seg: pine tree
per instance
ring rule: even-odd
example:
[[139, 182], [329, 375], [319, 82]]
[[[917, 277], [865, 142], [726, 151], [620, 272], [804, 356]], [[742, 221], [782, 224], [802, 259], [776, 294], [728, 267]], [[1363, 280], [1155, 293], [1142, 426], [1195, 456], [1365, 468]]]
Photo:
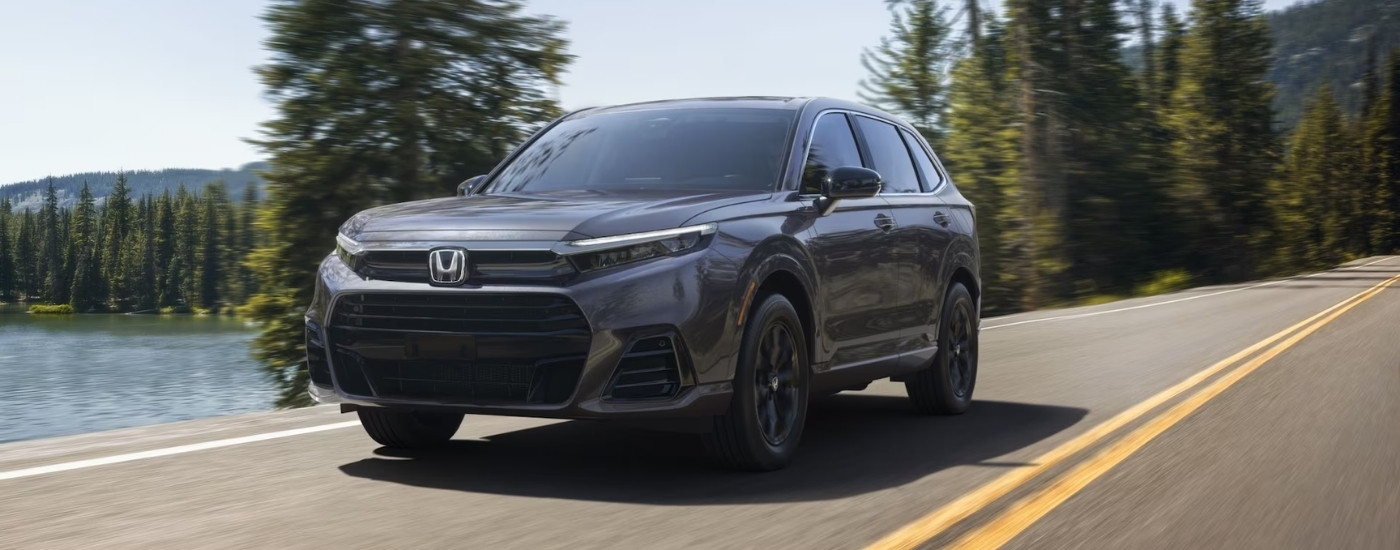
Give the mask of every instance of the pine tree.
[[1015, 85], [1019, 131], [1018, 153], [1017, 215], [1010, 231], [1017, 239], [1009, 245], [1020, 259], [1015, 276], [1021, 285], [1022, 309], [1033, 309], [1055, 301], [1067, 293], [1064, 275], [1069, 265], [1065, 239], [1068, 197], [1065, 180], [1063, 146], [1064, 128], [1061, 83], [1058, 79], [1067, 74], [1063, 44], [1055, 43], [1064, 23], [1051, 17], [1052, 10], [1067, 16], [1055, 0], [1015, 0], [1008, 2], [1010, 73]]
[[0, 302], [15, 301], [16, 277], [15, 266], [10, 234], [12, 223], [12, 206], [8, 198], [0, 199]]
[[1154, 5], [1152, 0], [1137, 0], [1135, 15], [1138, 20], [1138, 26], [1140, 45], [1143, 57], [1142, 92], [1149, 106], [1155, 106], [1158, 96], [1155, 88], [1158, 82], [1156, 67], [1157, 61], [1155, 49], [1155, 41], [1153, 15]]
[[1068, 202], [1066, 236], [1071, 266], [1067, 271], [1078, 294], [1128, 291], [1135, 281], [1135, 276], [1154, 267], [1155, 255], [1151, 245], [1156, 234], [1160, 201], [1156, 191], [1163, 182], [1140, 162], [1148, 112], [1139, 87], [1122, 58], [1122, 40], [1130, 30], [1115, 0], [1079, 0], [1065, 3], [1063, 29], [1063, 74], [1058, 90], [1064, 93], [1063, 138], [1064, 177]]
[[135, 309], [139, 311], [146, 311], [157, 307], [159, 303], [159, 286], [157, 272], [159, 264], [157, 258], [156, 206], [153, 197], [148, 194], [141, 199], [139, 221], [141, 226], [139, 253], [134, 256], [136, 260], [131, 268], [137, 275], [134, 279], [137, 299]]
[[891, 15], [890, 36], [882, 38], [879, 47], [863, 52], [860, 60], [871, 77], [860, 82], [862, 100], [895, 114], [905, 117], [936, 149], [940, 147], [946, 123], [943, 119], [947, 106], [945, 77], [954, 58], [948, 39], [950, 29], [947, 19], [947, 7], [938, 5], [937, 0], [886, 0]]
[[155, 253], [158, 278], [158, 307], [172, 307], [178, 304], [181, 298], [180, 288], [183, 277], [179, 270], [181, 265], [176, 259], [177, 241], [175, 203], [170, 193], [166, 190], [157, 201], [155, 236]]
[[101, 249], [103, 258], [102, 277], [106, 284], [106, 297], [118, 305], [118, 310], [125, 309], [124, 304], [130, 299], [132, 292], [132, 282], [128, 277], [128, 271], [122, 263], [127, 240], [131, 231], [132, 219], [130, 198], [125, 173], [119, 173], [111, 194], [107, 196], [103, 212], [103, 241]]
[[237, 232], [232, 246], [234, 257], [229, 266], [235, 277], [238, 303], [244, 303], [257, 292], [257, 281], [247, 262], [250, 255], [258, 246], [257, 234], [258, 230], [255, 220], [259, 202], [256, 188], [248, 185], [245, 189], [238, 211]]
[[1380, 87], [1381, 76], [1377, 78], [1377, 87], [1382, 90], [1366, 114], [1363, 141], [1363, 149], [1370, 197], [1368, 201], [1372, 208], [1372, 223], [1369, 233], [1372, 251], [1376, 253], [1393, 253], [1400, 250], [1400, 49], [1390, 54], [1386, 67], [1381, 72], [1386, 83]]
[[96, 238], [98, 221], [94, 198], [86, 181], [80, 193], [80, 197], [72, 215], [72, 237], [70, 241], [71, 250], [69, 254], [72, 285], [70, 292], [70, 302], [76, 311], [84, 312], [102, 307], [102, 295], [103, 291], [100, 279], [99, 259], [96, 252], [98, 247]]
[[1159, 46], [1156, 50], [1158, 72], [1154, 90], [1156, 94], [1156, 105], [1160, 113], [1166, 111], [1179, 82], [1181, 62], [1181, 53], [1186, 34], [1185, 24], [1176, 14], [1172, 3], [1165, 1], [1162, 6], [1162, 35]]
[[33, 212], [26, 209], [20, 215], [19, 229], [15, 246], [15, 260], [17, 264], [16, 274], [19, 291], [25, 301], [39, 300], [43, 285], [38, 254], [41, 249], [41, 239], [39, 225]]
[[1282, 176], [1270, 194], [1276, 223], [1291, 230], [1279, 234], [1274, 241], [1279, 248], [1278, 263], [1282, 266], [1312, 267], [1319, 268], [1332, 265], [1341, 259], [1340, 224], [1337, 218], [1337, 190], [1345, 185], [1334, 168], [1345, 147], [1340, 111], [1328, 85], [1324, 84], [1315, 99], [1309, 101], [1303, 118], [1295, 131]]
[[174, 255], [172, 261], [171, 275], [176, 297], [175, 304], [187, 308], [194, 306], [198, 298], [200, 274], [199, 269], [201, 265], [199, 259], [200, 215], [198, 198], [182, 185], [177, 189], [174, 199], [176, 209], [174, 222], [175, 232]]
[[68, 283], [64, 262], [64, 237], [66, 230], [62, 222], [57, 193], [51, 176], [46, 187], [44, 203], [39, 218], [42, 247], [39, 252], [39, 271], [43, 281], [42, 299], [51, 303], [67, 302]]
[[1174, 136], [1175, 188], [1181, 219], [1188, 223], [1188, 258], [1192, 270], [1209, 278], [1241, 281], [1255, 274], [1268, 238], [1269, 221], [1264, 182], [1271, 181], [1278, 157], [1276, 138], [1272, 129], [1273, 86], [1266, 79], [1270, 66], [1271, 37], [1258, 0], [1193, 0], [1193, 21], [1183, 46], [1179, 82], [1173, 98], [1169, 126]]
[[223, 236], [220, 229], [223, 219], [228, 216], [226, 212], [228, 201], [225, 186], [219, 181], [206, 186], [203, 193], [201, 222], [202, 228], [198, 241], [200, 263], [199, 276], [199, 302], [202, 308], [216, 310], [221, 299], [222, 274], [220, 269], [223, 258]]
[[305, 252], [331, 247], [337, 227], [357, 211], [380, 203], [451, 194], [457, 182], [489, 170], [530, 131], [560, 112], [544, 87], [557, 84], [560, 72], [571, 59], [561, 35], [564, 25], [550, 18], [522, 15], [519, 2], [502, 0], [401, 0], [388, 7], [378, 3], [347, 3], [335, 0], [277, 0], [266, 12], [273, 61], [257, 70], [278, 111], [276, 118], [263, 124], [264, 138], [257, 142], [271, 162], [260, 219], [267, 244], [253, 253], [249, 261], [259, 275], [260, 293], [249, 302], [247, 312], [265, 325], [254, 352], [284, 389], [282, 405], [307, 404], [302, 312], [311, 298], [317, 259]]
[[987, 27], [979, 46], [974, 48], [971, 56], [958, 62], [953, 71], [949, 88], [948, 135], [942, 156], [956, 176], [957, 187], [976, 207], [984, 289], [982, 303], [985, 313], [1016, 311], [1021, 301], [1013, 264], [1019, 260], [1007, 247], [1016, 239], [1009, 234], [1017, 217], [1014, 205], [1016, 174], [1016, 146], [1018, 138], [1013, 97], [1006, 76], [1007, 61], [1004, 46], [1004, 32], [994, 15], [989, 13], [982, 18]]

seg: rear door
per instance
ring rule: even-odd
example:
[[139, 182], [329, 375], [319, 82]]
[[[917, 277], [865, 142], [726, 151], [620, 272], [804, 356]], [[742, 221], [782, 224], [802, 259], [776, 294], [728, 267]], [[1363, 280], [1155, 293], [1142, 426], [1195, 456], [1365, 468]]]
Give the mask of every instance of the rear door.
[[935, 192], [942, 181], [920, 140], [905, 130], [887, 122], [869, 117], [857, 117], [859, 129], [885, 182], [882, 195], [891, 206], [897, 227], [892, 233], [898, 259], [898, 283], [902, 295], [897, 307], [888, 312], [904, 330], [900, 345], [912, 369], [932, 357], [936, 343], [936, 326], [931, 324], [942, 303], [941, 269], [943, 258], [951, 242], [952, 234], [948, 227], [952, 219], [948, 210], [937, 198]]

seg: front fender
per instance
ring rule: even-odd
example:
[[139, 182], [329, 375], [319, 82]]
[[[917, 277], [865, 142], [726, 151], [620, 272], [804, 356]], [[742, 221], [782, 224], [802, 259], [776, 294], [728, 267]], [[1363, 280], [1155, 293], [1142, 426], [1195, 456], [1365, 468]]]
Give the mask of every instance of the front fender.
[[822, 340], [820, 305], [813, 299], [817, 292], [818, 283], [814, 277], [815, 267], [809, 254], [796, 238], [786, 235], [777, 235], [762, 241], [741, 259], [736, 259], [741, 265], [731, 301], [730, 327], [734, 336], [735, 361], [731, 362], [729, 374], [732, 378], [737, 362], [738, 350], [746, 324], [751, 321], [748, 316], [759, 289], [763, 283], [776, 273], [783, 273], [797, 283], [798, 288], [792, 290], [801, 293], [802, 301], [794, 304], [808, 329], [808, 349], [813, 365], [826, 360], [821, 351], [831, 347], [818, 345]]

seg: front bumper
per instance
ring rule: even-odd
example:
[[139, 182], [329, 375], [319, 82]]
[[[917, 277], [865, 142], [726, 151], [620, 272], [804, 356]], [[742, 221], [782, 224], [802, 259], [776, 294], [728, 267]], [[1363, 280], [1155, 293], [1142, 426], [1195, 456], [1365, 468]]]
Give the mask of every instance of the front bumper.
[[[628, 418], [632, 419], [700, 417], [724, 413], [732, 391], [731, 375], [738, 345], [731, 315], [735, 271], [724, 256], [703, 249], [694, 253], [651, 260], [642, 264], [577, 276], [562, 285], [470, 285], [447, 288], [415, 283], [365, 279], [333, 255], [322, 260], [314, 300], [306, 315], [311, 397], [319, 402], [374, 406], [448, 409], [466, 413], [575, 419]], [[428, 308], [456, 311], [447, 305], [497, 297], [511, 297], [558, 304], [552, 313], [577, 311], [583, 327], [560, 314], [532, 325], [538, 332], [507, 330], [509, 319], [483, 324], [456, 319], [384, 319], [374, 313], [412, 309], [376, 307], [365, 296], [391, 301], [397, 295]], [[639, 347], [660, 339], [672, 342], [680, 389], [665, 395], [627, 398], [618, 368], [636, 366], [637, 357], [657, 354], [639, 352]], [[472, 352], [459, 356], [419, 354], [419, 343], [455, 342], [466, 337]], [[559, 371], [555, 353], [576, 359], [577, 376]], [[511, 360], [516, 367], [482, 376], [486, 362]], [[528, 379], [546, 373], [555, 374], [551, 392], [537, 391], [541, 384]], [[429, 371], [437, 373], [434, 380], [422, 380]], [[566, 380], [569, 386], [559, 391], [559, 380]], [[476, 388], [465, 392], [443, 388]], [[508, 313], [507, 306], [491, 306]]]

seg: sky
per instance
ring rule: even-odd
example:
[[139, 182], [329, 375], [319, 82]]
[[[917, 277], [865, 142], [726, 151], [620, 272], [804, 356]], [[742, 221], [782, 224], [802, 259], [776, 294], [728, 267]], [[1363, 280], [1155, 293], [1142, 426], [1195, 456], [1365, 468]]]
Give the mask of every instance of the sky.
[[[232, 168], [263, 158], [257, 149], [243, 140], [258, 137], [258, 124], [275, 116], [252, 69], [267, 58], [261, 43], [269, 36], [259, 17], [267, 4], [265, 0], [0, 0], [0, 153], [0, 184], [82, 172], [171, 168]], [[566, 109], [667, 98], [724, 95], [799, 95], [856, 99], [857, 84], [866, 74], [859, 61], [862, 49], [877, 45], [890, 20], [882, 0], [526, 0], [527, 13], [553, 15], [568, 22], [567, 37], [576, 56], [557, 95]], [[1270, 9], [1291, 5], [1298, 0], [1265, 0]], [[1171, 0], [1182, 8], [1189, 0]]]

